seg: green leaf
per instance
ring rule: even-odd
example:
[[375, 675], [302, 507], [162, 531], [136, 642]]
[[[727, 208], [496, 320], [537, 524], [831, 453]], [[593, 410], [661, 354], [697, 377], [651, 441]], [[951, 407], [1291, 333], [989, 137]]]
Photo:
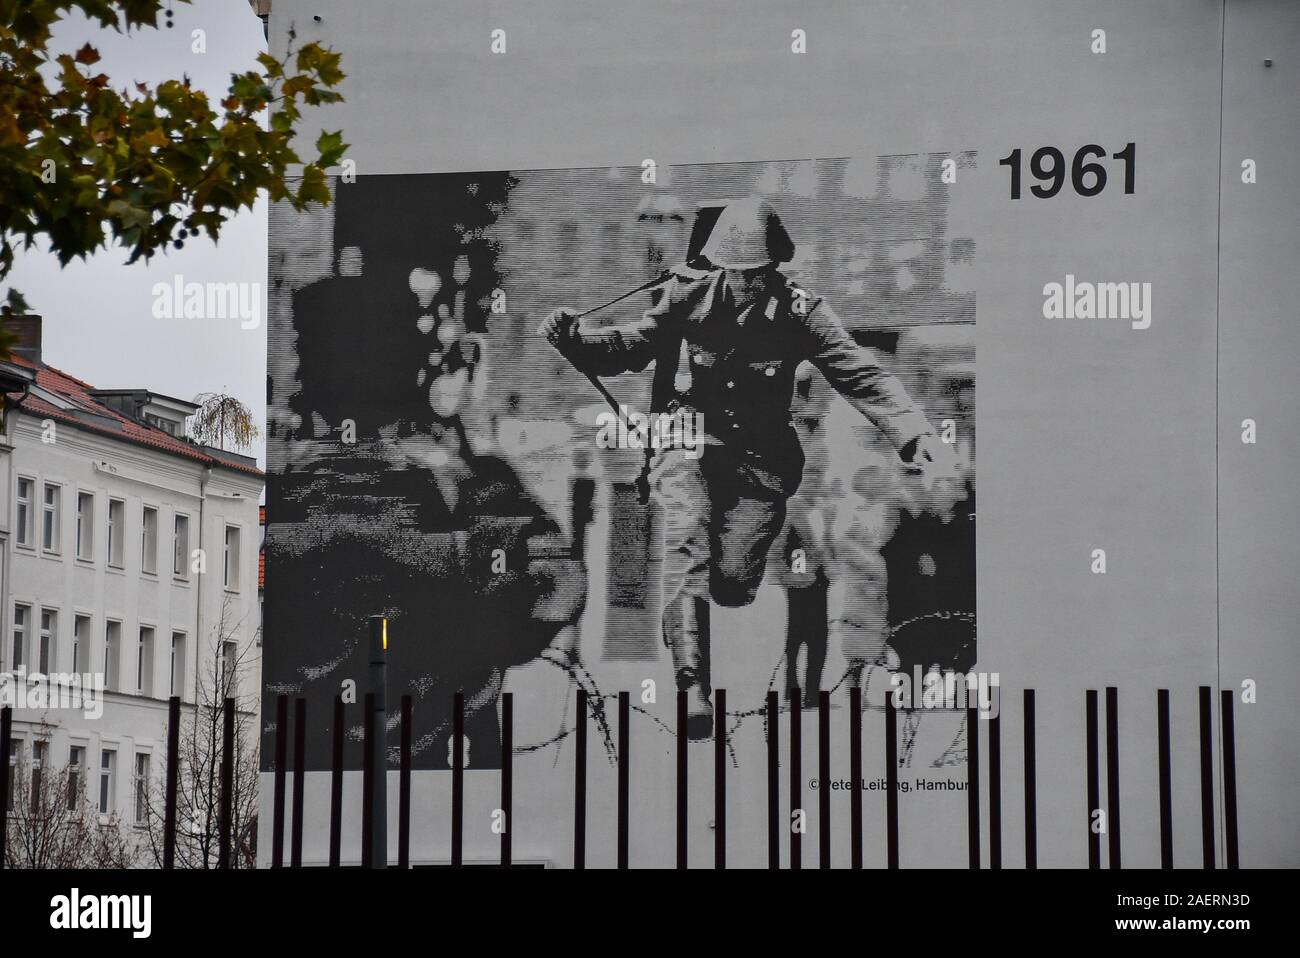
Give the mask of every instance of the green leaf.
[[316, 142], [316, 147], [318, 154], [317, 165], [323, 168], [327, 168], [337, 165], [341, 159], [349, 144], [344, 143], [342, 139], [342, 130], [332, 132], [322, 131]]
[[30, 312], [30, 307], [27, 301], [21, 292], [15, 288], [10, 287], [7, 292], [5, 302], [5, 307], [6, 311], [17, 315], [24, 315]]

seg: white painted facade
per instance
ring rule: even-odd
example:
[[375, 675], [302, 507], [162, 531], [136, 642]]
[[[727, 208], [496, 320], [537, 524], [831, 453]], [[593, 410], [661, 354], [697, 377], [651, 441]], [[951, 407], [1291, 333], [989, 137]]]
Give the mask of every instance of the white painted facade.
[[[193, 708], [200, 668], [211, 671], [220, 641], [235, 641], [241, 667], [239, 701], [256, 708], [260, 678], [260, 612], [258, 570], [260, 475], [196, 460], [10, 408], [0, 440], [0, 605], [4, 613], [0, 671], [106, 673], [102, 716], [93, 719], [78, 709], [14, 709], [11, 760], [30, 762], [43, 725], [51, 725], [46, 752], [48, 767], [61, 770], [78, 748], [84, 763], [83, 785], [101, 812], [118, 812], [124, 825], [136, 824], [137, 756], [146, 755], [151, 778], [160, 779], [165, 767], [168, 696], [179, 694], [183, 708]], [[239, 540], [227, 577], [227, 529]], [[178, 516], [188, 525], [188, 542], [174, 543]], [[196, 550], [203, 550], [207, 572], [196, 571]]]

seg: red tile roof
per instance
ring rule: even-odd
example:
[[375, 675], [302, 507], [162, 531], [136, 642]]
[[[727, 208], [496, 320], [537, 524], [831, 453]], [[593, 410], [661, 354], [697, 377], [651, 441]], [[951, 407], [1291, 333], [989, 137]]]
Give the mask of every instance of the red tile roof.
[[92, 394], [94, 387], [60, 370], [42, 363], [38, 364], [14, 353], [9, 361], [35, 372], [37, 386], [46, 391], [55, 394], [79, 409], [111, 422], [99, 423], [81, 418], [34, 395], [19, 393], [7, 394], [11, 406], [31, 415], [67, 423], [83, 429], [135, 444], [149, 447], [211, 466], [217, 466], [260, 477], [264, 475], [259, 469], [212, 455], [192, 443], [152, 426], [135, 420], [97, 400]]
[[259, 523], [263, 531], [263, 535], [260, 540], [261, 544], [259, 548], [259, 569], [258, 573], [259, 583], [259, 590], [264, 589], [265, 581], [265, 570], [264, 535], [266, 523], [266, 509], [265, 505], [259, 505]]

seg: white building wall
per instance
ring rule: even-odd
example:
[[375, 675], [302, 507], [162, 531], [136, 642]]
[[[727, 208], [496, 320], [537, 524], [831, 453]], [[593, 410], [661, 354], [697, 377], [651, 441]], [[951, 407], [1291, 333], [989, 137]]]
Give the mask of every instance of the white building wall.
[[[42, 609], [57, 612], [57, 631], [50, 671], [72, 671], [75, 616], [89, 617], [89, 649], [77, 664], [80, 672], [104, 673], [107, 622], [120, 622], [119, 674], [115, 691], [105, 691], [102, 716], [93, 719], [79, 710], [15, 709], [12, 737], [21, 743], [21, 757], [29, 762], [43, 722], [54, 727], [48, 739], [51, 768], [67, 765], [71, 746], [85, 747], [91, 798], [98, 796], [101, 750], [117, 750], [111, 808], [133, 825], [135, 754], [150, 753], [152, 777], [164, 771], [172, 633], [185, 635], [182, 703], [193, 708], [200, 668], [211, 666], [221, 631], [237, 642], [242, 663], [240, 701], [256, 710], [260, 677], [260, 609], [257, 592], [260, 477], [205, 464], [58, 423], [51, 442], [44, 441], [42, 419], [11, 412], [0, 440], [0, 553], [3, 557], [3, 641], [0, 645], [0, 670], [13, 671], [15, 609], [28, 606], [27, 672], [34, 670]], [[192, 571], [192, 556], [183, 575], [173, 574], [173, 531], [177, 514], [189, 517], [189, 549], [206, 551], [206, 573]], [[125, 522], [121, 568], [108, 562], [108, 508], [112, 499], [123, 501]], [[59, 524], [56, 549], [46, 550], [41, 536], [44, 485], [57, 485]], [[91, 545], [87, 557], [76, 556], [76, 517], [78, 494], [93, 495]], [[19, 544], [17, 492], [19, 477], [32, 480], [34, 512], [29, 543]], [[237, 585], [229, 590], [223, 582], [225, 526], [241, 530]], [[154, 628], [151, 690], [139, 689], [137, 662], [141, 626]], [[157, 509], [154, 573], [143, 569], [142, 526], [145, 507]]]

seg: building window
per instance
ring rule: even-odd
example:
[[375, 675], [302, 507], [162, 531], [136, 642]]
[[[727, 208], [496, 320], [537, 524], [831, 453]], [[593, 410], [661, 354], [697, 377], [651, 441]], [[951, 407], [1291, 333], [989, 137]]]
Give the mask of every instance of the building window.
[[57, 612], [53, 610], [42, 609], [41, 614], [37, 656], [37, 668], [43, 674], [48, 675], [55, 666], [54, 658], [57, 646]]
[[85, 766], [85, 746], [70, 746], [67, 774], [66, 793], [66, 810], [73, 811], [78, 807], [84, 786]]
[[23, 745], [22, 739], [12, 737], [9, 741], [9, 755], [8, 762], [9, 766], [8, 787], [8, 792], [6, 796], [6, 811], [13, 811], [16, 789], [15, 784], [18, 777], [18, 769], [19, 759]]
[[80, 492], [77, 497], [77, 505], [75, 531], [75, 552], [76, 558], [89, 561], [93, 559], [94, 496], [90, 493]]
[[30, 606], [15, 603], [11, 651], [10, 669], [15, 672], [26, 664], [27, 637], [30, 618]]
[[221, 646], [221, 674], [222, 696], [226, 697], [231, 694], [237, 663], [237, 643], [232, 640], [224, 640]]
[[88, 665], [86, 657], [90, 648], [89, 640], [91, 625], [91, 617], [77, 614], [74, 618], [74, 625], [72, 641], [72, 657], [71, 670], [75, 673], [81, 673]]
[[101, 749], [101, 756], [99, 794], [99, 813], [106, 815], [112, 812], [114, 808], [115, 788], [116, 757], [116, 750], [107, 749]]
[[174, 519], [173, 560], [173, 573], [177, 578], [188, 579], [189, 533], [189, 516], [177, 514]]
[[141, 567], [143, 572], [149, 574], [156, 574], [157, 568], [157, 552], [158, 510], [153, 507], [145, 506], [143, 510], [141, 541]]
[[46, 483], [43, 488], [42, 527], [42, 547], [45, 552], [59, 553], [60, 524], [61, 487], [55, 484]]
[[169, 695], [183, 697], [185, 683], [186, 635], [182, 632], [173, 632], [171, 640], [170, 680]]
[[124, 564], [124, 524], [125, 504], [123, 500], [110, 498], [108, 508], [108, 539], [107, 560], [109, 565], [118, 568], [122, 568]]
[[33, 524], [32, 500], [34, 485], [34, 480], [19, 477], [17, 484], [16, 545], [30, 548], [33, 544], [32, 522]]
[[150, 414], [145, 414], [144, 419], [146, 423], [167, 433], [174, 436], [178, 436], [178, 424], [172, 421], [156, 415]]
[[150, 761], [150, 755], [146, 753], [137, 753], [135, 757], [135, 780], [134, 784], [135, 800], [135, 822], [141, 824], [147, 820]]
[[237, 592], [239, 588], [240, 537], [241, 529], [236, 526], [226, 526], [225, 533], [223, 576], [223, 582], [226, 589]]
[[106, 689], [112, 691], [119, 691], [120, 673], [121, 628], [120, 621], [106, 621], [104, 668]]
[[48, 743], [37, 741], [32, 743], [32, 755], [30, 809], [33, 815], [41, 815], [41, 796], [43, 771], [47, 765], [48, 751]]
[[139, 631], [139, 637], [137, 667], [137, 689], [140, 695], [152, 696], [153, 688], [154, 628], [148, 627], [141, 627]]

